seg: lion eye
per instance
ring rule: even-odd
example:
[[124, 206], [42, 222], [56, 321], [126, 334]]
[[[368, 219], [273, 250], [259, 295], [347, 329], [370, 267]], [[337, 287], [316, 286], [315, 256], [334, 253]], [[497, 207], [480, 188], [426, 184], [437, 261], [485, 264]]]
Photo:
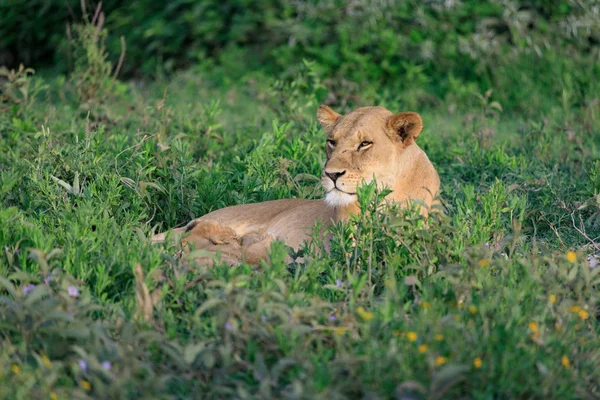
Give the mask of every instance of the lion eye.
[[327, 144], [330, 148], [334, 148], [336, 144], [337, 143], [333, 140], [327, 140]]
[[362, 142], [361, 142], [358, 148], [359, 150], [362, 149], [366, 148], [372, 145], [373, 143], [369, 141], [364, 141]]

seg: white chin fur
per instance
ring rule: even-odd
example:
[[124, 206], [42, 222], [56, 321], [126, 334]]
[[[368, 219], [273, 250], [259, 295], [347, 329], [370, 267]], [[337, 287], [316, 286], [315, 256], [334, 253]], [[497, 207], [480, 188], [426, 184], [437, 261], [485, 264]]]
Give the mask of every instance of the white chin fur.
[[356, 195], [345, 193], [334, 189], [326, 194], [325, 201], [326, 204], [331, 207], [344, 207], [350, 205], [356, 201]]

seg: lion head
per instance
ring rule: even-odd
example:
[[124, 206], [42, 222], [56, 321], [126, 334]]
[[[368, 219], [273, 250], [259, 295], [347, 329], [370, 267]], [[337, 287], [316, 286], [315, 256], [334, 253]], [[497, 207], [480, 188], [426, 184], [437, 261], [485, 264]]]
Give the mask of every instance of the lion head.
[[357, 186], [363, 182], [370, 183], [375, 179], [380, 188], [386, 187], [392, 190], [392, 198], [401, 201], [411, 197], [426, 197], [426, 192], [437, 192], [439, 185], [439, 178], [424, 152], [416, 144], [416, 140], [423, 128], [422, 118], [416, 112], [403, 112], [395, 114], [383, 107], [367, 107], [359, 108], [345, 115], [340, 115], [327, 106], [323, 105], [318, 108], [317, 118], [327, 135], [326, 148], [327, 160], [323, 169], [321, 180], [326, 193], [325, 202], [332, 207], [345, 207], [357, 202]]

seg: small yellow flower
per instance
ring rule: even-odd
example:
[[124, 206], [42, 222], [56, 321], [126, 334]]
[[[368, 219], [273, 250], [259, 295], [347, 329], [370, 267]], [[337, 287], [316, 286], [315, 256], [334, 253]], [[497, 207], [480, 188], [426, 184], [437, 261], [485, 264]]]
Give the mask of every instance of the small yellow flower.
[[473, 305], [472, 305], [470, 306], [469, 307], [469, 311], [473, 314], [477, 313], [477, 307]]
[[447, 357], [439, 356], [435, 358], [435, 365], [440, 366], [444, 364], [448, 361]]
[[361, 306], [357, 308], [357, 311], [356, 311], [359, 316], [366, 321], [368, 321], [372, 319], [373, 318], [373, 314], [374, 313], [365, 311], [364, 307]]
[[372, 319], [373, 317], [373, 313], [371, 312], [365, 312], [360, 315], [361, 316], [363, 320], [368, 321]]
[[421, 303], [421, 307], [425, 309], [429, 309], [431, 308], [431, 304], [429, 302], [425, 301]]
[[332, 331], [337, 335], [344, 335], [346, 331], [346, 328], [341, 327], [337, 327]]
[[573, 305], [572, 307], [571, 305], [570, 311], [574, 313], [579, 313], [581, 311], [581, 307], [577, 305]]
[[575, 252], [571, 251], [569, 251], [566, 256], [568, 261], [572, 263], [574, 263], [576, 261], [577, 257]]
[[58, 400], [58, 397], [56, 393], [55, 392], [51, 392], [50, 395], [49, 394], [51, 400]]
[[41, 358], [42, 363], [47, 367], [49, 367], [51, 366], [51, 362], [47, 356], [45, 355], [44, 354]]
[[476, 368], [480, 368], [482, 366], [482, 362], [481, 358], [477, 357], [476, 357], [473, 362], [474, 367]]
[[534, 341], [538, 339], [539, 337], [539, 332], [535, 331], [536, 332], [533, 332], [531, 336], [532, 340], [534, 340]]
[[82, 380], [81, 382], [81, 386], [84, 390], [88, 391], [91, 390], [91, 383], [86, 380]]
[[407, 333], [407, 337], [409, 341], [414, 342], [418, 339], [418, 335], [414, 332], [413, 333], [412, 331]]
[[557, 300], [557, 299], [556, 295], [552, 294], [550, 295], [549, 296], [549, 300], [550, 304], [555, 304]]
[[421, 344], [418, 348], [419, 353], [423, 353], [427, 352], [428, 348], [428, 345], [424, 344]]
[[487, 259], [480, 259], [478, 263], [479, 267], [484, 268], [489, 267], [490, 265], [490, 261]]
[[533, 332], [538, 332], [539, 328], [537, 323], [533, 321], [529, 323], [529, 329]]
[[21, 372], [21, 368], [16, 364], [12, 364], [11, 369], [14, 372], [12, 373], [19, 374]]
[[589, 318], [589, 314], [585, 309], [584, 311], [583, 309], [578, 312], [579, 317], [583, 320], [587, 320]]
[[565, 369], [569, 369], [570, 367], [570, 361], [567, 356], [563, 356], [561, 360], [561, 362]]
[[444, 337], [443, 335], [438, 333], [438, 335], [437, 333], [434, 337], [434, 339], [437, 341], [441, 341], [445, 338]]

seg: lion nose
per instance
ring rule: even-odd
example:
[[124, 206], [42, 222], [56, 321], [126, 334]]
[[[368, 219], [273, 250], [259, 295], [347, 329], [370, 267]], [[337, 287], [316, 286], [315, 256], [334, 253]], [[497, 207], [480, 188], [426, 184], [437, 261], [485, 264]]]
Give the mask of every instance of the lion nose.
[[334, 182], [332, 183], [336, 183], [337, 179], [342, 176], [346, 173], [346, 170], [339, 172], [331, 172], [325, 171], [325, 174]]

